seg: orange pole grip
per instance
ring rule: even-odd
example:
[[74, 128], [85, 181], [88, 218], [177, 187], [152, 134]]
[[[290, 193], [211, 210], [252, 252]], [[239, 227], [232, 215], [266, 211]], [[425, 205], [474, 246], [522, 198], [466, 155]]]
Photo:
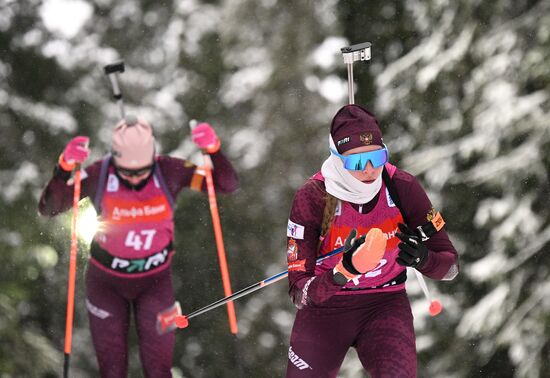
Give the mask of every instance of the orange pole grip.
[[70, 263], [69, 261], [68, 289], [67, 300], [66, 325], [64, 350], [67, 355], [71, 353], [72, 345], [72, 333], [74, 309], [74, 301], [76, 274], [77, 250], [78, 244], [76, 228], [78, 213], [78, 204], [80, 199], [81, 185], [81, 174], [80, 167], [77, 167], [74, 177], [73, 213], [72, 219], [71, 234]]
[[[210, 157], [206, 156], [204, 157], [205, 163], [205, 171], [209, 202], [218, 254], [224, 292], [225, 296], [231, 296], [232, 292], [226, 257], [219, 214], [218, 210], [216, 197], [210, 164], [206, 160]], [[236, 315], [234, 307], [234, 303], [231, 301], [227, 303], [227, 309], [230, 328], [231, 333], [235, 335], [238, 333]]]

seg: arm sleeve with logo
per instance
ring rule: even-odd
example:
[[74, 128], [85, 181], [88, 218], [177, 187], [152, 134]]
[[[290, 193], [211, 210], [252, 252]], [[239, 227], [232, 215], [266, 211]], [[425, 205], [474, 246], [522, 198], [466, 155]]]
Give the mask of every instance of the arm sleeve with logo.
[[[433, 207], [425, 191], [415, 177], [404, 171], [397, 169], [392, 178], [401, 203], [401, 209], [410, 229], [428, 223], [428, 215]], [[428, 257], [422, 265], [417, 267], [420, 272], [430, 278], [438, 280], [451, 280], [459, 273], [459, 265], [457, 252], [444, 228], [432, 236], [425, 244], [429, 251]]]
[[[174, 199], [180, 191], [187, 187], [197, 191], [207, 191], [204, 173], [192, 162], [168, 156], [159, 156], [159, 165], [168, 188]], [[239, 185], [237, 175], [232, 165], [222, 152], [220, 151], [210, 155], [213, 163], [214, 168], [212, 172], [215, 190], [219, 193], [231, 193], [238, 189]]]
[[[71, 172], [67, 172], [57, 166], [53, 175], [42, 192], [38, 205], [39, 214], [46, 216], [54, 216], [67, 210], [72, 207], [74, 187], [72, 183], [71, 176]], [[91, 165], [82, 170], [81, 177], [81, 199], [87, 197], [94, 198], [99, 172], [101, 165], [101, 161], [96, 161]]]
[[[327, 300], [343, 287], [334, 281], [332, 269], [323, 273], [319, 276], [315, 276], [317, 253], [325, 203], [325, 191], [321, 182], [310, 178], [296, 193], [290, 213], [289, 221], [297, 227], [303, 227], [303, 236], [301, 230], [292, 238], [287, 231], [287, 240], [289, 248], [287, 255], [289, 270], [288, 278], [289, 282], [289, 294], [294, 304], [299, 308], [306, 306], [314, 306]], [[296, 251], [297, 253], [290, 253]]]

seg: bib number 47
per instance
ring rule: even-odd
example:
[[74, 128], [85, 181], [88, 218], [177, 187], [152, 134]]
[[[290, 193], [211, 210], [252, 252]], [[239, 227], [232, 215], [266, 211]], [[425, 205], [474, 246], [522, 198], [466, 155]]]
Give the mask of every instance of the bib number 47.
[[128, 233], [125, 242], [125, 246], [135, 248], [133, 249], [137, 251], [142, 250], [150, 250], [156, 230], [141, 230], [138, 232], [131, 230]]

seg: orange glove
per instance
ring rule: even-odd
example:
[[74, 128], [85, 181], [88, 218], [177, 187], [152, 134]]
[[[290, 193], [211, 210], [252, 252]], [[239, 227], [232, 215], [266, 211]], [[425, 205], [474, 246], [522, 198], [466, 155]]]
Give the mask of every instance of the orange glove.
[[[335, 276], [338, 272], [345, 277], [348, 281], [375, 268], [385, 253], [386, 245], [387, 241], [382, 231], [378, 228], [372, 228], [365, 236], [355, 239], [357, 232], [354, 228], [348, 236], [345, 243], [343, 257], [334, 269]], [[342, 279], [336, 281], [341, 283]]]

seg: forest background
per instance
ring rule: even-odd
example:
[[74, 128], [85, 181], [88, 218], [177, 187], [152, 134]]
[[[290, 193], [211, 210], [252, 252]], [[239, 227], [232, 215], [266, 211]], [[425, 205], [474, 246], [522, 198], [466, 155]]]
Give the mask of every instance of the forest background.
[[[200, 1], [104, 0], [0, 1], [0, 377], [55, 377], [62, 371], [70, 223], [70, 212], [51, 220], [37, 215], [37, 201], [67, 140], [79, 134], [91, 137], [92, 161], [108, 152], [110, 134], [119, 114], [101, 67], [122, 58], [127, 66], [121, 82], [128, 112], [141, 115], [153, 124], [160, 152], [201, 162], [190, 139], [188, 125], [191, 118], [212, 123], [223, 141], [222, 147], [240, 175], [241, 190], [218, 198], [233, 289], [237, 290], [286, 269], [286, 224], [294, 193], [328, 156], [327, 134], [333, 114], [347, 102], [347, 75], [339, 48], [367, 41], [372, 42], [372, 61], [355, 64], [356, 101], [378, 115], [393, 163], [418, 176], [433, 202], [446, 219], [448, 231], [460, 255], [462, 271], [453, 282], [428, 282], [433, 294], [443, 302], [444, 312], [434, 319], [428, 316], [427, 304], [413, 275], [407, 283], [415, 317], [420, 377], [542, 377], [550, 370], [550, 211], [548, 174], [550, 169], [550, 2], [541, 0], [313, 1], [273, 0]], [[178, 331], [173, 371], [176, 377], [223, 377], [236, 375], [239, 370], [251, 377], [282, 377], [286, 368], [289, 336], [295, 311], [288, 297], [285, 280], [235, 302], [240, 329], [236, 340], [230, 335], [224, 307], [194, 318], [187, 329]], [[175, 290], [185, 314], [223, 297], [207, 197], [189, 190], [180, 196], [176, 218], [176, 255], [173, 264]], [[71, 372], [78, 377], [98, 376], [84, 302], [83, 279], [88, 253], [87, 240], [80, 241]], [[352, 349], [341, 370], [341, 377], [365, 376]], [[136, 341], [133, 333], [129, 376], [141, 377]], [[80, 214], [88, 214], [89, 203], [83, 202]]]

